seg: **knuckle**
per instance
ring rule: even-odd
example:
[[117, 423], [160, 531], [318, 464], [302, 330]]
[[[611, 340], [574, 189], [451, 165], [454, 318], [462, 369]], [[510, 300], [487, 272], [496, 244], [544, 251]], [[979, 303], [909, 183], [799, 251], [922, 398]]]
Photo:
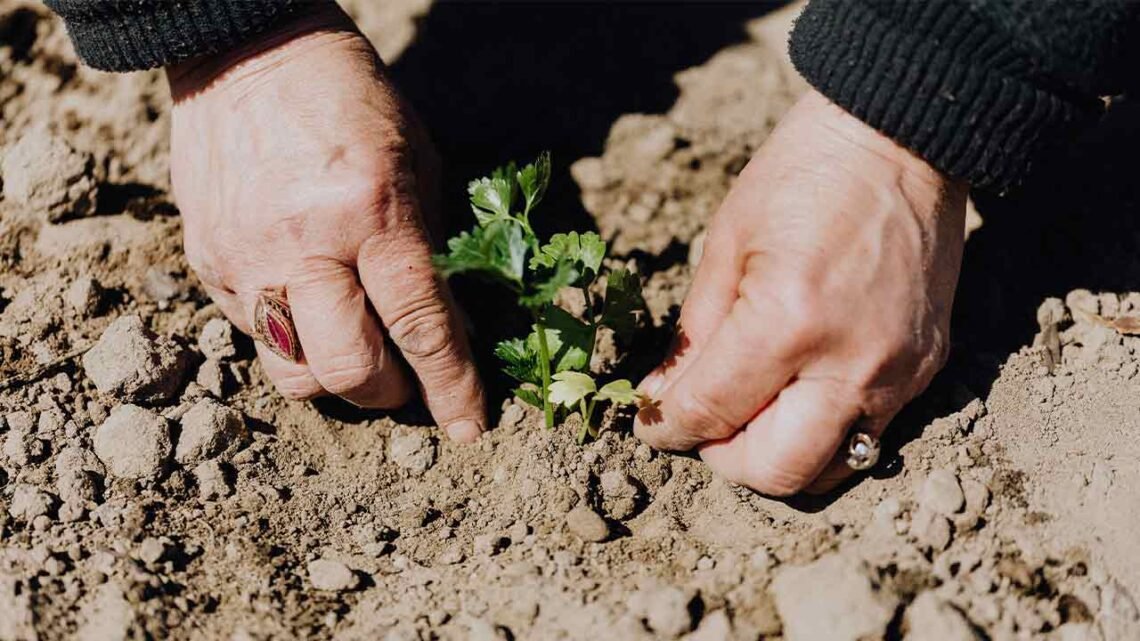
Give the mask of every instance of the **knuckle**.
[[282, 396], [288, 399], [297, 401], [310, 400], [319, 396], [323, 390], [320, 384], [310, 375], [309, 373], [283, 376], [274, 380], [275, 387]]
[[395, 315], [395, 319], [388, 328], [391, 339], [406, 357], [428, 360], [449, 357], [454, 355], [450, 329], [450, 315], [443, 302], [430, 294], [409, 302]]
[[356, 354], [351, 356], [334, 358], [322, 368], [318, 369], [314, 366], [314, 374], [322, 387], [331, 394], [341, 395], [361, 389], [374, 380], [379, 373], [379, 367], [377, 361], [367, 354]]

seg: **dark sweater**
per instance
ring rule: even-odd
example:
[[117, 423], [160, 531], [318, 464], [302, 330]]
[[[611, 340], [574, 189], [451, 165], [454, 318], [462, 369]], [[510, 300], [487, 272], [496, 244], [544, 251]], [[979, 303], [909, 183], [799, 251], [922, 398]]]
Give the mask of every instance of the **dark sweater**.
[[[1017, 182], [1029, 168], [1036, 152], [1100, 115], [1103, 96], [1123, 93], [1140, 81], [1135, 69], [1140, 59], [1140, 0], [812, 0], [796, 23], [790, 42], [792, 61], [810, 83], [836, 103], [949, 174], [979, 186], [1001, 188]], [[123, 71], [157, 67], [230, 47], [264, 30], [309, 0], [44, 0], [65, 19], [81, 59], [95, 68]]]

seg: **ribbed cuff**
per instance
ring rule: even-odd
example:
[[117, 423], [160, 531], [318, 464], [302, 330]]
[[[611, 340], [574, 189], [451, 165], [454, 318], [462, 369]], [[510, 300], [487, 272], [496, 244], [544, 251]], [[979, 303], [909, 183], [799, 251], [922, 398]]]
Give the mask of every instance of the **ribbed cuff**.
[[1044, 142], [1088, 113], [1090, 105], [1079, 105], [1036, 87], [1020, 72], [1033, 68], [1032, 62], [1020, 59], [1010, 42], [978, 19], [963, 3], [950, 0], [892, 3], [896, 9], [888, 18], [865, 0], [812, 0], [796, 22], [789, 45], [794, 65], [811, 85], [844, 109], [912, 151], [949, 176], [964, 179], [977, 187], [1003, 188], [1017, 183], [1028, 170], [1034, 154]]
[[65, 20], [69, 34], [82, 61], [92, 67], [108, 71], [134, 71], [164, 66], [231, 47], [270, 27], [299, 4], [301, 0], [152, 0], [145, 2], [134, 0], [45, 0], [47, 5]]

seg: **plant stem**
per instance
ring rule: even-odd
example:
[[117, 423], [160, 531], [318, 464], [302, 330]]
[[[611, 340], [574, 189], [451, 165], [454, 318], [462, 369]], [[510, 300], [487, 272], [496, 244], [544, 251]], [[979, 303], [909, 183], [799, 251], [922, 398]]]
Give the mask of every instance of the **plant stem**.
[[554, 413], [549, 396], [549, 391], [551, 383], [551, 360], [545, 328], [541, 313], [535, 313], [535, 326], [538, 338], [540, 357], [540, 372], [542, 379], [542, 398], [546, 427], [551, 430], [554, 426]]
[[588, 284], [581, 286], [581, 288], [584, 298], [586, 314], [590, 324], [593, 328], [597, 325], [595, 314], [593, 307], [593, 303]]

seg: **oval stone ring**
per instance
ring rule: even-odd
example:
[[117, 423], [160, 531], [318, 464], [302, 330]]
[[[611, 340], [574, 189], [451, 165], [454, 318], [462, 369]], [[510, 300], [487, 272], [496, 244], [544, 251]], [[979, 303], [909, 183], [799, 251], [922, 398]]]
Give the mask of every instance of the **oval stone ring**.
[[864, 432], [853, 432], [848, 443], [846, 464], [853, 470], [862, 471], [869, 469], [875, 465], [879, 459], [881, 448], [879, 440], [873, 436]]
[[266, 346], [275, 354], [293, 363], [301, 362], [302, 352], [293, 321], [291, 311], [283, 291], [265, 290], [259, 293], [254, 309], [252, 326], [254, 339]]

